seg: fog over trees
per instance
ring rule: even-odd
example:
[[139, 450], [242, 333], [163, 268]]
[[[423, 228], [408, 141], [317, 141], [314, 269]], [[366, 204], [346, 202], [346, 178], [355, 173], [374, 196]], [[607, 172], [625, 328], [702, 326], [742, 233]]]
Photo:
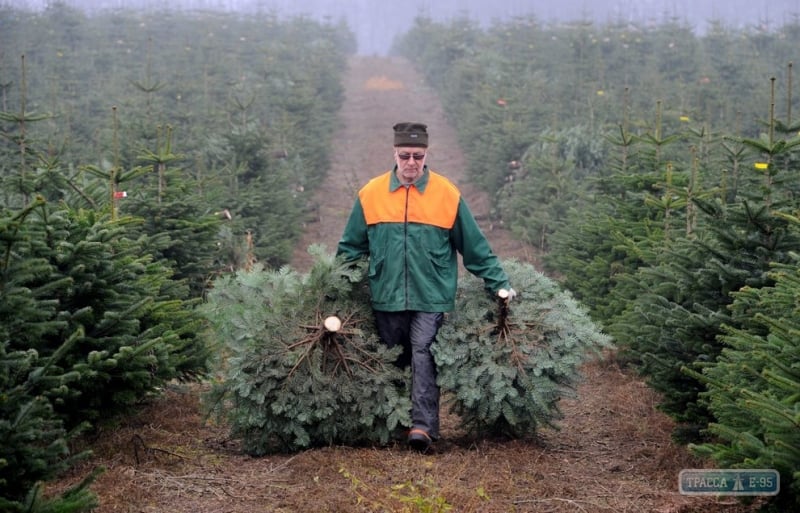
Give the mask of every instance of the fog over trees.
[[[712, 19], [733, 27], [762, 27], [765, 31], [794, 19], [800, 12], [800, 0], [493, 0], [408, 0], [401, 2], [394, 0], [174, 0], [168, 3], [168, 8], [234, 11], [240, 12], [273, 11], [282, 16], [307, 15], [317, 19], [345, 20], [357, 35], [360, 54], [386, 54], [394, 37], [410, 27], [415, 17], [422, 15], [441, 20], [456, 17], [468, 17], [483, 25], [489, 25], [494, 20], [533, 16], [542, 23], [552, 23], [578, 21], [592, 21], [597, 23], [626, 22], [641, 24], [657, 23], [669, 19], [677, 19], [690, 25], [701, 33]], [[65, 4], [89, 12], [102, 9], [139, 8], [154, 10], [166, 8], [163, 0], [59, 0]], [[0, 5], [37, 9], [41, 9], [54, 2], [47, 0], [0, 0]]]

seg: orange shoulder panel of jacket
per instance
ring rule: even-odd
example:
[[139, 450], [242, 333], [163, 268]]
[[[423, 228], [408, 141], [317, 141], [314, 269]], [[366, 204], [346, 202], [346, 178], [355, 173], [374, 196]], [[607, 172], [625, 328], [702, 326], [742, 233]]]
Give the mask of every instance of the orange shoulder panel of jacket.
[[401, 187], [394, 191], [390, 191], [391, 171], [373, 179], [364, 186], [358, 194], [367, 225], [382, 223], [397, 223], [410, 222], [431, 225], [450, 230], [455, 223], [460, 197], [460, 193], [456, 186], [443, 176], [431, 171], [423, 194], [414, 185], [408, 189]]

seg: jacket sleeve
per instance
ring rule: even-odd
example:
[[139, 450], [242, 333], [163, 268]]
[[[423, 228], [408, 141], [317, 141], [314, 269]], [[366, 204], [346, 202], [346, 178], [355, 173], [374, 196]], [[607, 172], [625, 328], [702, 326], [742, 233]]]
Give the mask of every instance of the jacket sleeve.
[[462, 256], [463, 264], [468, 271], [483, 280], [487, 289], [493, 293], [502, 288], [509, 288], [509, 280], [498, 258], [493, 252], [488, 242], [463, 198], [460, 198], [456, 219], [451, 234], [451, 238], [456, 249]]
[[369, 255], [369, 244], [366, 221], [360, 199], [356, 198], [348, 220], [340, 240], [337, 247], [336, 256], [341, 256], [348, 262], [356, 260]]

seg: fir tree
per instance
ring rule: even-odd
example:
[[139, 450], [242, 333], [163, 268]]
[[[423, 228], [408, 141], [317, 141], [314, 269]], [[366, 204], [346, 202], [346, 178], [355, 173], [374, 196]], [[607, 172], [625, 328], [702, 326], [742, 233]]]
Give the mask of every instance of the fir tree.
[[272, 158], [264, 141], [267, 135], [252, 122], [245, 126], [234, 127], [227, 136], [226, 159], [234, 165], [225, 181], [229, 188], [219, 199], [229, 210], [233, 217], [231, 224], [234, 230], [242, 236], [251, 234], [253, 242], [253, 252], [257, 260], [269, 267], [279, 267], [287, 262], [292, 251], [293, 243], [299, 233], [300, 223], [286, 223], [286, 219], [302, 219], [300, 202], [294, 200], [292, 188], [292, 174], [296, 178], [300, 171], [284, 160]]
[[97, 498], [88, 488], [91, 484], [104, 469], [98, 468], [76, 485], [56, 496], [52, 497], [45, 496], [43, 483], [36, 483], [25, 496], [23, 500], [15, 501], [0, 497], [0, 511], [7, 513], [81, 513], [93, 511], [97, 508], [98, 504]]
[[797, 317], [797, 305], [800, 300], [800, 267], [795, 263], [774, 266], [770, 274], [775, 281], [774, 286], [759, 288], [746, 287], [733, 294], [732, 315], [740, 327], [725, 325], [720, 340], [724, 345], [718, 360], [702, 368], [702, 374], [695, 372], [690, 373], [708, 387], [701, 395], [716, 418], [707, 428], [715, 440], [695, 447], [696, 453], [711, 457], [723, 466], [737, 468], [776, 468], [781, 476], [781, 494], [773, 500], [771, 511], [792, 511], [800, 508], [800, 429], [797, 414], [800, 404], [800, 369], [797, 364], [800, 360], [800, 321]]
[[586, 191], [590, 187], [592, 176], [597, 174], [597, 167], [603, 162], [605, 150], [603, 139], [592, 133], [585, 126], [577, 126], [566, 130], [545, 132], [541, 136], [541, 141], [528, 148], [520, 160], [510, 162], [504, 185], [498, 194], [498, 207], [504, 223], [519, 238], [545, 251], [549, 248], [549, 237], [564, 221], [570, 209], [582, 204], [585, 200]]
[[243, 271], [216, 280], [203, 310], [214, 325], [214, 337], [220, 342], [218, 372], [219, 378], [207, 400], [212, 410], [229, 421], [234, 436], [242, 439], [244, 450], [252, 455], [337, 443], [387, 443], [396, 428], [409, 424], [410, 404], [404, 389], [408, 376], [394, 365], [399, 349], [390, 350], [378, 341], [363, 277], [364, 267], [345, 266], [318, 246], [311, 247], [315, 263], [307, 275], [286, 268], [270, 272], [258, 265], [251, 271]]
[[52, 349], [27, 342], [54, 336], [65, 324], [55, 320], [58, 302], [52, 295], [62, 292], [67, 285], [66, 280], [41, 281], [41, 277], [52, 276], [54, 266], [48, 259], [23, 251], [24, 258], [17, 258], [13, 253], [38, 244], [43, 249], [45, 234], [34, 229], [36, 225], [26, 220], [45, 204], [39, 199], [26, 209], [15, 213], [4, 211], [0, 219], [0, 239], [3, 250], [0, 254], [0, 378], [0, 496], [10, 504], [21, 501], [37, 482], [53, 478], [87, 453], [70, 454], [69, 443], [81, 429], [68, 430], [52, 405], [65, 399], [81, 377], [80, 373], [63, 368], [63, 362], [83, 334], [82, 330], [75, 331]]
[[547, 268], [562, 276], [562, 284], [589, 308], [593, 318], [604, 323], [618, 315], [635, 294], [625, 288], [625, 277], [635, 273], [638, 268], [653, 262], [671, 236], [671, 223], [680, 226], [686, 201], [679, 198], [679, 190], [688, 183], [686, 173], [677, 171], [678, 164], [666, 161], [666, 154], [678, 158], [682, 152], [677, 147], [682, 133], [664, 133], [661, 105], [658, 101], [655, 121], [651, 130], [640, 136], [630, 132], [626, 120], [619, 126], [619, 136], [607, 138], [617, 148], [610, 154], [605, 169], [598, 165], [597, 172], [585, 178], [590, 184], [583, 203], [574, 205], [551, 238], [553, 248], [544, 258]]
[[29, 489], [39, 481], [53, 478], [68, 468], [78, 455], [71, 455], [67, 445], [77, 432], [70, 433], [64, 426], [63, 422], [54, 411], [47, 395], [59, 395], [61, 391], [79, 378], [78, 373], [61, 371], [54, 365], [75, 339], [64, 345], [57, 354], [47, 358], [40, 358], [34, 350], [9, 350], [7, 340], [0, 345], [0, 389], [3, 398], [0, 402], [0, 496], [12, 500], [22, 500]]
[[503, 264], [512, 282], [522, 293], [509, 304], [499, 302], [485, 291], [480, 280], [470, 275], [460, 278], [456, 312], [444, 324], [432, 348], [439, 370], [438, 381], [445, 396], [450, 398], [450, 409], [460, 416], [467, 430], [473, 434], [489, 434], [521, 437], [534, 434], [540, 425], [553, 426], [556, 419], [560, 418], [558, 403], [561, 398], [570, 394], [579, 378], [579, 366], [604, 348], [611, 347], [610, 339], [593, 324], [583, 307], [553, 282], [527, 264], [509, 261]]
[[128, 219], [112, 222], [97, 212], [54, 208], [41, 199], [16, 216], [9, 216], [1, 242], [3, 252], [2, 299], [0, 310], [7, 314], [4, 337], [10, 351], [35, 350], [40, 357], [50, 357], [68, 338], [80, 333], [70, 350], [55, 364], [64, 372], [78, 372], [81, 376], [56, 395], [36, 388], [32, 393], [48, 395], [56, 411], [70, 427], [98, 419], [136, 404], [166, 381], [203, 373], [208, 351], [197, 336], [202, 322], [191, 301], [186, 301], [187, 289], [185, 284], [171, 280], [171, 271], [142, 252], [141, 243], [126, 237]]
[[767, 272], [772, 262], [785, 262], [800, 243], [797, 233], [783, 220], [763, 207], [755, 208], [748, 203], [725, 206], [718, 203], [697, 201], [697, 205], [712, 219], [707, 221], [708, 229], [704, 237], [675, 241], [653, 266], [640, 269], [629, 281], [631, 287], [641, 292], [624, 312], [613, 320], [609, 328], [637, 361], [640, 369], [652, 387], [663, 394], [662, 409], [679, 421], [675, 436], [685, 441], [696, 440], [712, 417], [698, 397], [705, 387], [696, 378], [682, 371], [684, 366], [705, 365], [715, 360], [722, 348], [717, 339], [723, 325], [732, 323], [727, 307], [732, 301], [730, 294], [744, 287], [758, 288], [772, 284]]
[[189, 285], [191, 297], [200, 297], [214, 271], [214, 260], [218, 252], [216, 243], [222, 217], [217, 213], [223, 209], [220, 205], [210, 204], [200, 184], [192, 179], [185, 170], [167, 166], [183, 157], [172, 152], [172, 126], [157, 130], [156, 147], [154, 151], [144, 150], [140, 158], [151, 171], [130, 185], [136, 188], [125, 201], [125, 211], [142, 219], [141, 229], [147, 236], [146, 250], [158, 260], [173, 268], [175, 280], [185, 280]]

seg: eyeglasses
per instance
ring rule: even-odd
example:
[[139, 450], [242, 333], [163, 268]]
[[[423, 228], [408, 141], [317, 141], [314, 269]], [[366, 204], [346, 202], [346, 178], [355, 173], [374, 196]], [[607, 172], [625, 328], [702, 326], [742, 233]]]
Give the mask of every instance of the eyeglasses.
[[400, 160], [405, 161], [407, 161], [413, 158], [414, 160], [419, 161], [423, 160], [427, 154], [423, 153], [416, 153], [412, 154], [408, 153], [398, 153], [397, 156]]

